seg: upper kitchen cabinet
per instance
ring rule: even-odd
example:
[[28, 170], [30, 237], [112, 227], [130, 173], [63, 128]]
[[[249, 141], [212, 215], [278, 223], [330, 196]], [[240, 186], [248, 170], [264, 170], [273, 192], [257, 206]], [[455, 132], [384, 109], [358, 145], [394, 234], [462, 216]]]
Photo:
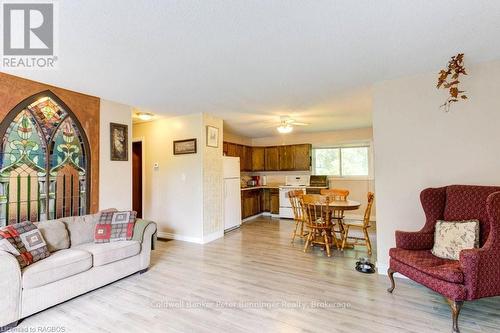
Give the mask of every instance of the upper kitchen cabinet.
[[279, 170], [284, 171], [296, 170], [295, 169], [295, 162], [294, 164], [295, 158], [295, 146], [291, 145], [286, 145], [288, 146], [280, 146], [278, 147], [279, 155]]
[[294, 145], [294, 170], [302, 170], [309, 171], [311, 168], [311, 163], [312, 145], [310, 144], [302, 144], [298, 145]]
[[263, 147], [252, 147], [252, 171], [265, 171], [265, 148]]
[[265, 170], [268, 171], [279, 171], [279, 165], [280, 167], [279, 158], [279, 151], [278, 147], [265, 147]]
[[242, 155], [240, 156], [241, 170], [244, 171], [252, 171], [252, 162], [253, 158], [252, 154], [253, 148], [248, 146], [242, 146]]

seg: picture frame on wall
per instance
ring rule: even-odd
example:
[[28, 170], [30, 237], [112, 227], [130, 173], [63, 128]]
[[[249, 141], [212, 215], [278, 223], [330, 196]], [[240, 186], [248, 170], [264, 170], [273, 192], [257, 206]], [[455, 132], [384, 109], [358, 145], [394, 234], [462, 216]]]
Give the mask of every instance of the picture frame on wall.
[[110, 123], [110, 157], [112, 161], [128, 161], [128, 125], [115, 123]]
[[196, 154], [197, 152], [197, 140], [198, 139], [194, 138], [193, 139], [179, 140], [173, 141], [173, 154], [175, 155], [192, 154]]
[[212, 126], [208, 125], [207, 127], [206, 125], [206, 144], [209, 148], [210, 147], [218, 148], [219, 138], [219, 128]]

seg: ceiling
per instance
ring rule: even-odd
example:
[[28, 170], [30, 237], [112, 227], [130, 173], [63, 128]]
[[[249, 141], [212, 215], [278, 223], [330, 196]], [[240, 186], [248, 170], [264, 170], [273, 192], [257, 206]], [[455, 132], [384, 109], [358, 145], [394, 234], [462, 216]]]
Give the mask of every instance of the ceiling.
[[73, 0], [59, 2], [59, 69], [52, 71], [14, 71], [10, 73], [127, 104], [165, 116], [206, 112], [222, 117], [230, 131], [252, 138], [275, 134], [273, 125], [279, 121], [279, 115], [291, 115], [298, 121], [311, 123], [301, 131], [318, 131], [371, 126], [371, 102], [370, 85], [378, 81], [421, 72], [438, 70], [455, 52], [465, 52], [468, 63], [500, 59], [500, 43], [496, 42], [500, 33], [500, 1], [473, 1], [467, 0], [441, 1], [429, 0], [299, 1], [203, 0], [197, 1]]

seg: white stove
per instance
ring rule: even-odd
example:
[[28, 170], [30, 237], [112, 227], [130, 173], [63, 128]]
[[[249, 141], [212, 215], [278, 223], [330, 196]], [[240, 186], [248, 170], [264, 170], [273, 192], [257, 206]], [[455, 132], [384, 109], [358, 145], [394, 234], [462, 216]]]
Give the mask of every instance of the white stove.
[[298, 176], [286, 176], [285, 185], [279, 187], [279, 205], [280, 203], [279, 216], [281, 218], [294, 218], [293, 210], [290, 201], [288, 197], [288, 192], [296, 190], [302, 190], [305, 195], [306, 191], [306, 187], [309, 186], [309, 176], [302, 175]]

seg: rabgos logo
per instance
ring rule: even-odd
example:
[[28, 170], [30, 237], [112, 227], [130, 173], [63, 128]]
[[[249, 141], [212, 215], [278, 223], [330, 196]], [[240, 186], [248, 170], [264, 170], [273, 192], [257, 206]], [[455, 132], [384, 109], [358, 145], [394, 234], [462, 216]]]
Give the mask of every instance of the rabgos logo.
[[32, 1], [28, 3], [11, 1], [2, 1], [3, 35], [3, 55], [1, 63], [2, 68], [25, 69], [54, 69], [58, 60], [56, 52], [57, 41], [55, 37], [57, 36], [57, 3], [53, 1]]

